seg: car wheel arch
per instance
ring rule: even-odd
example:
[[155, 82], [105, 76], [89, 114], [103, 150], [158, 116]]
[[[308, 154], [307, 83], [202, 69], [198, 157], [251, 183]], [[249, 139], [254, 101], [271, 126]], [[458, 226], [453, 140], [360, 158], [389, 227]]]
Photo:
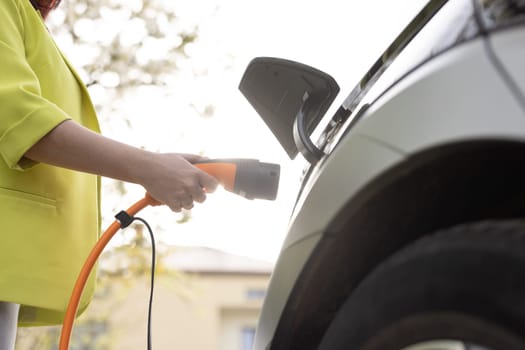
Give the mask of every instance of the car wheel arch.
[[357, 285], [371, 270], [390, 255], [419, 238], [436, 230], [462, 223], [488, 218], [494, 219], [516, 217], [523, 213], [525, 208], [525, 181], [519, 181], [525, 178], [525, 142], [513, 140], [489, 139], [479, 139], [442, 144], [417, 152], [373, 179], [345, 204], [327, 227], [321, 239], [305, 265], [291, 293], [282, 315], [270, 349], [315, 349], [324, 332], [342, 304]]

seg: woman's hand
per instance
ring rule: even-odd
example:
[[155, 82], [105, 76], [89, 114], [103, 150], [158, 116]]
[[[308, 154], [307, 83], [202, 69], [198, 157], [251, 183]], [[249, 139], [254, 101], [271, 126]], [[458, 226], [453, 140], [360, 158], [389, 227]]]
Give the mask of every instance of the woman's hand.
[[145, 161], [142, 173], [139, 177], [139, 181], [153, 198], [162, 203], [167, 205], [173, 211], [178, 212], [182, 209], [191, 209], [195, 202], [201, 203], [205, 201], [206, 197], [206, 192], [210, 193], [214, 191], [218, 184], [217, 180], [213, 177], [190, 164], [206, 158], [195, 155], [188, 154], [162, 153], [151, 153], [149, 159]]

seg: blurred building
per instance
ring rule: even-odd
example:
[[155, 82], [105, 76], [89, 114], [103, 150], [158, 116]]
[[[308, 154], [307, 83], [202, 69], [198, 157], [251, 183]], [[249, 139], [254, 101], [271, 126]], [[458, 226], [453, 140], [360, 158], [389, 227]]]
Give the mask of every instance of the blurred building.
[[[163, 257], [163, 266], [181, 272], [170, 274], [160, 270], [155, 285], [152, 330], [152, 341], [154, 349], [199, 350], [251, 350], [256, 324], [268, 284], [272, 264], [205, 248], [178, 248], [173, 252]], [[149, 279], [145, 277], [138, 281], [133, 282], [133, 286], [127, 286], [118, 303], [113, 305], [107, 321], [112, 334], [110, 348], [117, 350], [145, 349], [146, 339], [146, 323]]]

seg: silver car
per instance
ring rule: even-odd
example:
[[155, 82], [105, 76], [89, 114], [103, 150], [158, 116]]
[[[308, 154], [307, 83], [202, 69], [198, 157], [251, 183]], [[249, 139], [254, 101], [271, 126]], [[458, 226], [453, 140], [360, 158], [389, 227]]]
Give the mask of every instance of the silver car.
[[378, 59], [334, 113], [326, 113], [339, 92], [338, 83], [327, 74], [303, 64], [278, 58], [260, 57], [249, 63], [239, 88], [267, 124], [292, 159], [299, 153], [308, 162], [283, 246], [271, 280], [256, 333], [254, 350], [422, 350], [468, 349], [475, 350], [525, 350], [525, 146], [525, 0], [430, 0]]

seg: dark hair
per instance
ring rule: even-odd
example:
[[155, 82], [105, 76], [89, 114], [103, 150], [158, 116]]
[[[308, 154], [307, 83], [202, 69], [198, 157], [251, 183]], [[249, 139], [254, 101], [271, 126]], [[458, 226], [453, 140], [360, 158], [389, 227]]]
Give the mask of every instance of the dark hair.
[[30, 0], [34, 8], [40, 12], [43, 18], [46, 18], [50, 11], [54, 9], [58, 6], [61, 1], [62, 0]]

